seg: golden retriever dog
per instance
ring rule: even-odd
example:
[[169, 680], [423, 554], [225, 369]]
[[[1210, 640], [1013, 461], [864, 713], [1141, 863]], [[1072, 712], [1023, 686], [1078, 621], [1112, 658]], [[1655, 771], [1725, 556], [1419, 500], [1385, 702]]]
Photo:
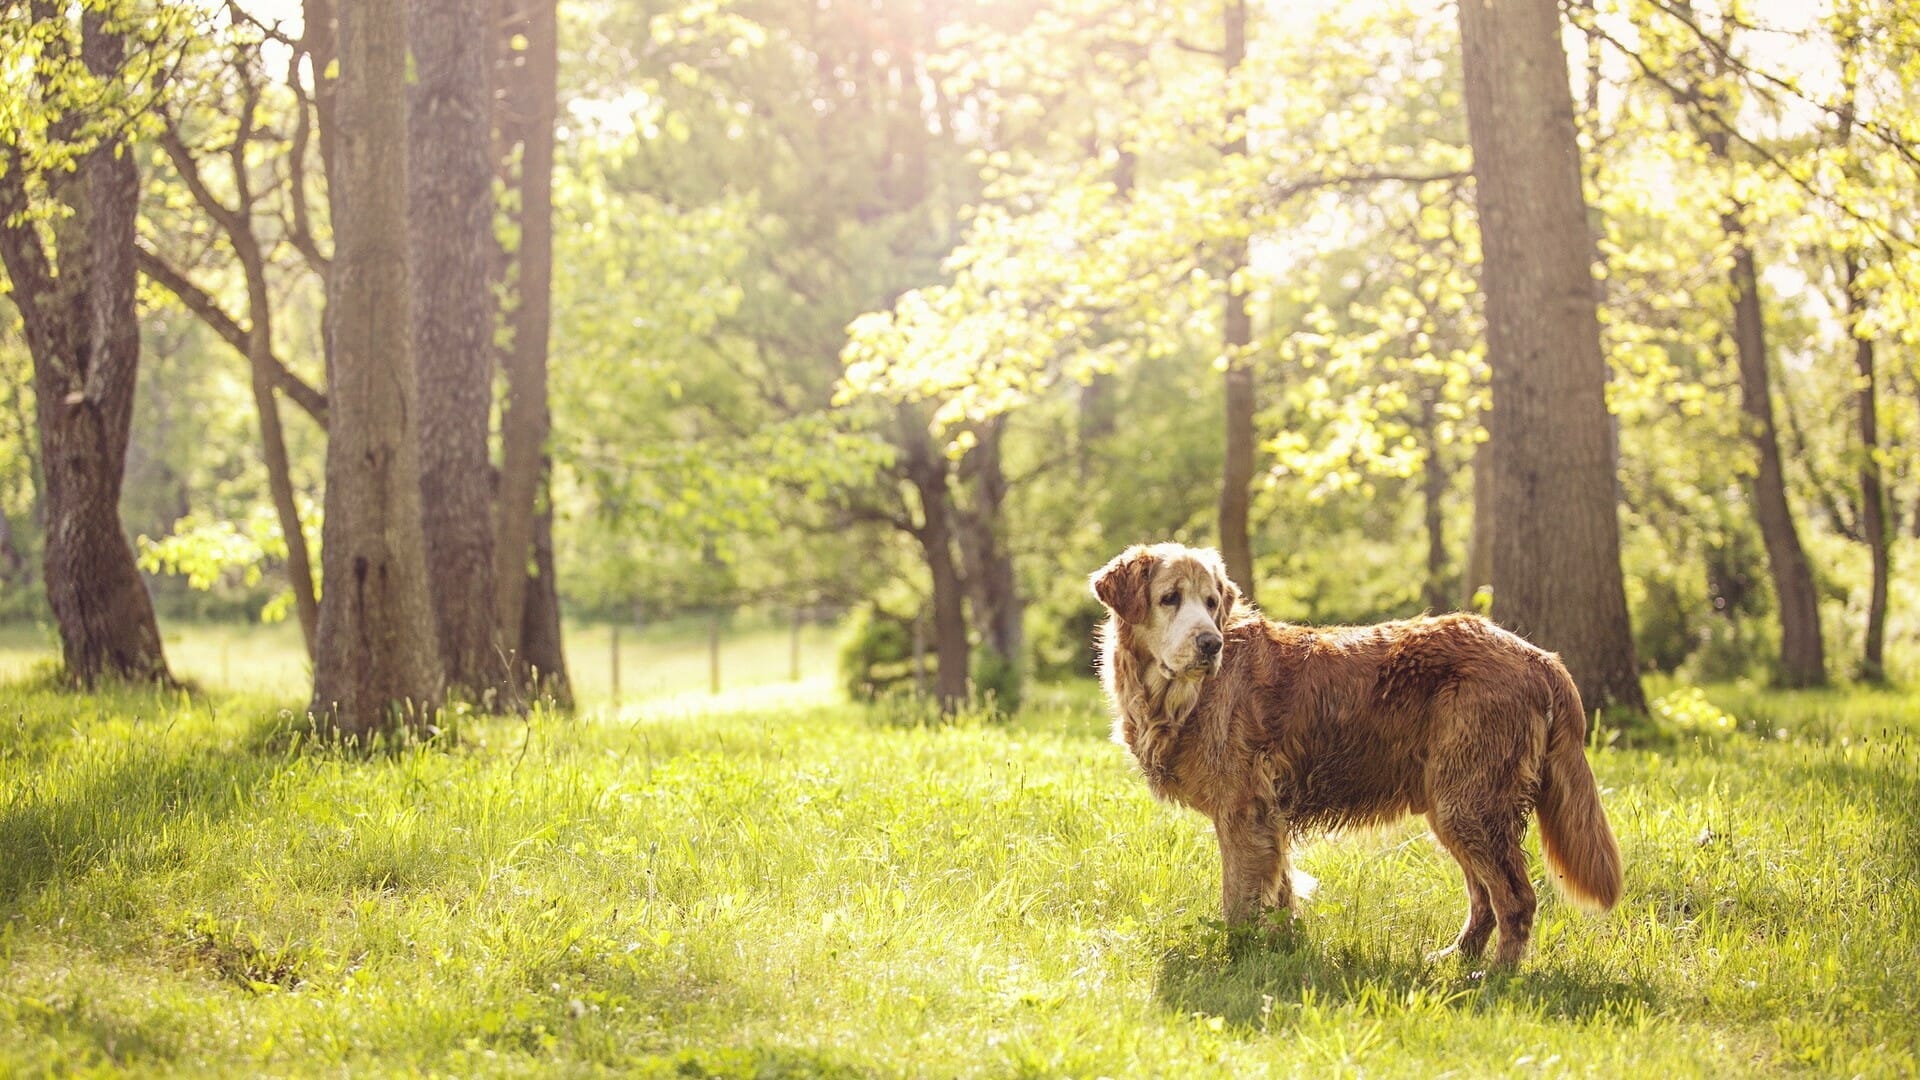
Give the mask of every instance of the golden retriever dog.
[[1528, 944], [1537, 903], [1521, 845], [1529, 814], [1537, 806], [1545, 855], [1560, 890], [1582, 907], [1609, 909], [1622, 890], [1621, 858], [1583, 751], [1587, 723], [1578, 691], [1559, 659], [1476, 615], [1454, 614], [1361, 627], [1313, 628], [1273, 622], [1244, 606], [1216, 551], [1161, 544], [1131, 547], [1091, 577], [1092, 591], [1111, 613], [1099, 633], [1100, 675], [1114, 714], [1114, 738], [1132, 753], [1153, 794], [1211, 817], [1222, 853], [1222, 907], [1229, 924], [1292, 907], [1288, 846], [1303, 833], [1421, 814], [1464, 872], [1470, 906], [1454, 944], [1436, 954], [1479, 957], [1499, 927], [1498, 965], [1516, 965]]

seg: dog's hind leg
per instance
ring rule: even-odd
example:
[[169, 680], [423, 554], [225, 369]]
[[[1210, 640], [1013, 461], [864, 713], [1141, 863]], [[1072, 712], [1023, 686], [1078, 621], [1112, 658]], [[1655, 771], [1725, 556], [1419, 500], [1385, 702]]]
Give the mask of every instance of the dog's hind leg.
[[1524, 852], [1518, 838], [1519, 830], [1515, 829], [1502, 838], [1491, 855], [1495, 866], [1485, 879], [1490, 899], [1496, 914], [1500, 932], [1499, 944], [1495, 954], [1495, 963], [1504, 967], [1516, 966], [1528, 946], [1538, 901], [1528, 873]]
[[1493, 962], [1506, 968], [1517, 964], [1528, 944], [1537, 903], [1519, 838], [1523, 833], [1524, 819], [1498, 811], [1480, 813], [1453, 807], [1437, 807], [1430, 817], [1435, 832], [1460, 863], [1469, 883], [1470, 905], [1468, 919], [1453, 950], [1471, 958], [1483, 951], [1494, 924], [1499, 928], [1500, 938]]
[[1520, 841], [1537, 792], [1545, 739], [1544, 726], [1516, 703], [1499, 698], [1462, 696], [1451, 699], [1449, 713], [1435, 721], [1444, 727], [1427, 762], [1426, 790], [1433, 829], [1464, 869], [1471, 893], [1469, 917], [1459, 939], [1460, 951], [1472, 956], [1466, 946], [1484, 947], [1489, 933], [1488, 914], [1501, 933], [1493, 962], [1504, 967], [1516, 964], [1527, 948], [1537, 904]]
[[1444, 825], [1438, 814], [1428, 814], [1428, 820], [1435, 835], [1455, 858], [1463, 872], [1469, 904], [1466, 921], [1453, 944], [1430, 955], [1429, 960], [1438, 960], [1455, 955], [1475, 960], [1482, 955], [1496, 925], [1496, 914], [1487, 888], [1480, 880], [1482, 869], [1470, 856], [1467, 848], [1452, 831]]

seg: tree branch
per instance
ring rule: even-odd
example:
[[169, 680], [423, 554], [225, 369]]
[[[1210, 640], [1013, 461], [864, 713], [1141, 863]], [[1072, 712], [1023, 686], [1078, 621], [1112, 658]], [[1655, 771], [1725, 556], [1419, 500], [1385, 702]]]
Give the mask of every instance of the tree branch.
[[297, 99], [295, 128], [289, 149], [289, 166], [286, 181], [288, 185], [291, 220], [285, 233], [286, 239], [324, 281], [330, 275], [331, 261], [320, 250], [315, 238], [308, 201], [306, 154], [313, 132], [312, 110], [318, 105], [301, 85], [299, 75], [301, 63], [309, 56], [303, 40], [290, 59], [286, 83]]
[[1707, 106], [1693, 88], [1675, 82], [1653, 68], [1644, 58], [1604, 30], [1595, 27], [1593, 32], [1633, 62], [1646, 77], [1666, 91], [1678, 105], [1692, 110], [1701, 123], [1711, 123], [1718, 133], [1744, 146], [1814, 199], [1829, 206], [1865, 227], [1891, 249], [1896, 250], [1911, 246], [1892, 233], [1878, 220], [1857, 210], [1839, 198], [1818, 189], [1811, 180], [1800, 177], [1774, 152], [1741, 132], [1716, 109]]
[[[1723, 64], [1749, 78], [1763, 82], [1837, 119], [1841, 118], [1844, 106], [1836, 106], [1814, 98], [1786, 79], [1755, 67], [1736, 56], [1726, 42], [1707, 32], [1684, 6], [1658, 0], [1652, 0], [1655, 7], [1684, 26], [1697, 40]], [[1920, 158], [1913, 146], [1892, 129], [1868, 120], [1854, 118], [1852, 122], [1875, 137], [1906, 160], [1920, 171]], [[1744, 29], [1756, 29], [1752, 24], [1730, 19], [1731, 24]]]
[[183, 306], [237, 351], [246, 354], [249, 333], [207, 293], [189, 280], [184, 273], [175, 268], [144, 244], [135, 244], [137, 268], [151, 280], [175, 296]]
[[1189, 53], [1217, 59], [1223, 58], [1224, 50], [1197, 45], [1182, 37], [1177, 36], [1169, 40], [1176, 48]]
[[1420, 184], [1432, 182], [1457, 182], [1472, 178], [1472, 170], [1451, 170], [1436, 172], [1419, 172], [1400, 170], [1378, 170], [1350, 174], [1310, 177], [1271, 187], [1264, 193], [1267, 207], [1272, 208], [1301, 194], [1332, 188], [1349, 189], [1393, 182]]
[[[149, 279], [175, 296], [182, 305], [244, 357], [248, 355], [250, 333], [224, 310], [212, 296], [192, 282], [187, 276], [145, 245], [137, 244], [135, 250], [137, 266]], [[276, 387], [304, 411], [324, 430], [328, 425], [328, 400], [324, 393], [304, 382], [277, 357], [270, 354], [264, 358], [273, 372]]]
[[180, 178], [199, 206], [230, 236], [246, 226], [239, 214], [213, 194], [206, 184], [191, 150], [180, 137], [174, 124], [170, 118], [157, 137]]
[[33, 222], [26, 217], [31, 206], [20, 155], [9, 146], [0, 160], [0, 255], [9, 276], [14, 306], [18, 310], [30, 340], [44, 339], [45, 321], [41, 306], [54, 290], [54, 277], [47, 255]]

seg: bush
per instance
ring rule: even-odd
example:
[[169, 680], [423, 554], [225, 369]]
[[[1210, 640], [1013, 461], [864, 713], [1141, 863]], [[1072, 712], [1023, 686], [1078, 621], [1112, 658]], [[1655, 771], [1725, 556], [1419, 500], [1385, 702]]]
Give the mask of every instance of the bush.
[[1700, 605], [1698, 601], [1684, 596], [1674, 581], [1668, 576], [1645, 575], [1638, 580], [1637, 597], [1633, 609], [1633, 633], [1637, 655], [1642, 664], [1660, 672], [1672, 673], [1698, 648], [1699, 638], [1692, 623]]
[[995, 650], [984, 647], [976, 647], [971, 651], [970, 666], [971, 692], [975, 701], [1002, 714], [1012, 714], [1020, 708], [1023, 691], [1023, 680], [1019, 660], [1005, 657]]
[[[912, 682], [913, 674], [913, 638], [910, 621], [870, 603], [856, 608], [847, 621], [844, 640], [840, 648], [839, 665], [841, 684], [852, 700], [870, 702], [892, 689]], [[929, 655], [926, 661], [930, 674], [936, 658]]]
[[1078, 579], [1065, 579], [1049, 591], [1035, 597], [1026, 610], [1024, 627], [1033, 678], [1047, 682], [1091, 677], [1094, 673], [1094, 636], [1104, 612]]

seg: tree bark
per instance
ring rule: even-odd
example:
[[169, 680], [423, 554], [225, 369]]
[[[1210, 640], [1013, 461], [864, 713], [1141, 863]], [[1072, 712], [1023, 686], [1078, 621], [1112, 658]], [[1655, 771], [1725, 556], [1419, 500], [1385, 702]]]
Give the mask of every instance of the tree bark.
[[524, 606], [520, 642], [520, 656], [525, 668], [520, 681], [535, 696], [563, 710], [571, 710], [575, 704], [564, 650], [552, 531], [553, 513], [550, 498], [544, 488], [552, 467], [547, 461], [543, 469], [541, 509], [535, 521], [533, 563]]
[[1422, 400], [1420, 418], [1426, 454], [1421, 483], [1424, 524], [1427, 539], [1425, 605], [1429, 611], [1443, 611], [1452, 609], [1451, 597], [1453, 592], [1447, 571], [1448, 557], [1444, 525], [1445, 496], [1450, 477], [1440, 459], [1441, 448], [1435, 429], [1436, 420], [1432, 400]]
[[1861, 510], [1858, 525], [1870, 552], [1871, 574], [1868, 614], [1859, 675], [1867, 681], [1880, 682], [1886, 679], [1884, 660], [1885, 627], [1888, 613], [1892, 529], [1881, 472], [1877, 417], [1877, 372], [1874, 340], [1861, 334], [1860, 323], [1866, 313], [1867, 299], [1859, 282], [1859, 259], [1850, 252], [1843, 261], [1844, 281], [1847, 292], [1847, 322], [1854, 337]]
[[[1255, 601], [1255, 588], [1250, 537], [1250, 501], [1254, 470], [1254, 418], [1256, 406], [1252, 365], [1247, 351], [1252, 339], [1251, 322], [1241, 281], [1248, 262], [1247, 238], [1237, 233], [1226, 245], [1225, 264], [1227, 283], [1223, 314], [1224, 398], [1224, 458], [1218, 524], [1221, 553], [1230, 579], [1237, 585], [1248, 604]], [[1248, 148], [1244, 128], [1245, 121], [1234, 79], [1246, 55], [1246, 0], [1229, 0], [1225, 7], [1224, 61], [1228, 98], [1227, 123], [1232, 134], [1223, 152], [1230, 157], [1244, 156]]]
[[1729, 215], [1723, 223], [1736, 244], [1730, 274], [1734, 295], [1734, 336], [1739, 370], [1742, 408], [1757, 458], [1757, 472], [1749, 483], [1766, 552], [1780, 618], [1780, 656], [1776, 679], [1784, 687], [1822, 686], [1826, 679], [1816, 588], [1786, 493], [1783, 463], [1773, 413], [1768, 351], [1755, 262], [1737, 217]]
[[956, 507], [956, 532], [974, 626], [981, 636], [981, 647], [1003, 664], [1012, 666], [1011, 682], [1005, 689], [1013, 698], [1000, 703], [1005, 709], [1017, 708], [1021, 682], [1020, 668], [1024, 661], [1024, 601], [1020, 595], [1012, 556], [1000, 539], [1005, 530], [1004, 503], [1008, 490], [1000, 452], [1006, 423], [1003, 415], [980, 426], [978, 442], [960, 462], [960, 477], [973, 494], [969, 504]]
[[247, 267], [251, 327], [248, 351], [251, 389], [254, 400], [270, 494], [287, 548], [286, 574], [309, 659], [313, 659], [317, 645], [318, 607], [310, 553], [302, 526], [291, 474], [291, 465], [274, 389], [274, 369], [278, 366], [271, 354], [271, 300], [265, 279], [264, 265]]
[[1476, 445], [1470, 468], [1472, 472], [1472, 520], [1461, 600], [1462, 610], [1480, 610], [1478, 599], [1482, 587], [1491, 591], [1493, 555], [1493, 537], [1495, 528], [1491, 457], [1486, 450], [1486, 442]]
[[334, 233], [336, 240], [329, 303], [336, 316], [329, 366], [330, 408], [323, 554], [324, 590], [320, 601], [312, 713], [344, 737], [358, 742], [403, 722], [419, 731], [428, 728], [443, 689], [428, 592], [421, 518], [416, 383], [411, 353], [407, 245], [406, 37], [404, 9], [381, 0], [348, 0], [340, 6]]
[[509, 687], [496, 610], [493, 499], [489, 438], [494, 350], [495, 300], [489, 279], [494, 210], [489, 73], [489, 4], [479, 0], [410, 0], [408, 26], [416, 75], [408, 91], [410, 256], [413, 282], [412, 335], [421, 410], [419, 428], [423, 529], [440, 658], [449, 687], [481, 703], [502, 697]]
[[1558, 6], [1550, 0], [1463, 0], [1459, 7], [1469, 126], [1484, 254], [1482, 269], [1493, 401], [1487, 445], [1497, 526], [1493, 539], [1493, 609], [1496, 619], [1542, 646], [1561, 653], [1589, 709], [1611, 705], [1644, 712], [1621, 570], [1612, 430], [1604, 393], [1606, 372], [1591, 276], [1591, 250], [1566, 57], [1561, 44]]
[[[1075, 447], [1077, 477], [1084, 485], [1093, 478], [1096, 469], [1095, 452], [1096, 446], [1114, 431], [1118, 420], [1114, 389], [1115, 375], [1105, 372], [1093, 372], [1077, 395], [1077, 436]], [[1116, 202], [1122, 206], [1132, 201], [1138, 178], [1138, 155], [1130, 143], [1127, 127], [1123, 123], [1110, 142], [1115, 155], [1112, 176]], [[1097, 122], [1089, 140], [1089, 158], [1100, 158], [1102, 141]], [[1134, 65], [1144, 67], [1144, 50], [1128, 47], [1123, 52]], [[1124, 101], [1131, 107], [1137, 78], [1126, 83]]]
[[[25, 214], [30, 207], [21, 159], [10, 150], [0, 169], [0, 248], [31, 356], [46, 510], [44, 582], [59, 633], [67, 678], [89, 688], [106, 678], [170, 682], [152, 603], [118, 514], [140, 353], [135, 297], [134, 237], [140, 185], [134, 156], [121, 138], [111, 134], [81, 158], [74, 174], [50, 178], [49, 186], [71, 215], [56, 226], [57, 268]], [[91, 72], [111, 82], [125, 60], [125, 39], [108, 29], [103, 14], [87, 11], [82, 19], [81, 60]]]
[[[551, 304], [552, 216], [551, 192], [557, 88], [557, 26], [554, 0], [533, 0], [521, 28], [526, 40], [524, 63], [514, 80], [507, 113], [520, 130], [520, 244], [515, 256], [518, 302], [512, 315], [513, 341], [505, 360], [507, 399], [502, 425], [503, 458], [498, 492], [495, 561], [496, 618], [503, 640], [511, 643], [516, 674], [528, 671], [524, 630], [529, 593], [536, 580], [529, 571], [540, 514], [540, 497], [547, 480], [547, 444], [551, 426], [547, 375]], [[556, 657], [558, 650], [558, 617], [550, 625]], [[541, 580], [554, 589], [551, 567]]]
[[[1882, 474], [1878, 430], [1878, 386], [1875, 343], [1862, 326], [1868, 309], [1868, 296], [1860, 279], [1860, 250], [1849, 249], [1842, 258], [1843, 282], [1846, 292], [1846, 322], [1855, 345], [1856, 406], [1859, 441], [1859, 482], [1861, 498], [1859, 530], [1869, 550], [1871, 566], [1868, 615], [1859, 673], [1861, 679], [1877, 683], [1886, 681], [1884, 658], [1885, 628], [1888, 611], [1892, 537], [1895, 527]], [[1843, 56], [1843, 98], [1838, 135], [1842, 147], [1850, 144], [1856, 120], [1857, 72], [1861, 27], [1856, 23], [1841, 30], [1839, 43]]]
[[902, 471], [918, 498], [922, 513], [913, 533], [920, 546], [930, 574], [932, 590], [932, 617], [936, 660], [935, 695], [943, 712], [954, 712], [966, 700], [968, 684], [968, 640], [964, 608], [965, 586], [954, 559], [952, 510], [948, 460], [933, 446], [922, 419], [911, 406], [900, 406], [897, 416], [897, 443]]
[[337, 129], [338, 72], [335, 63], [338, 57], [337, 0], [303, 0], [303, 35], [300, 48], [307, 53], [313, 81], [313, 104], [318, 133], [323, 175], [330, 200], [335, 182], [336, 160], [335, 141]]

